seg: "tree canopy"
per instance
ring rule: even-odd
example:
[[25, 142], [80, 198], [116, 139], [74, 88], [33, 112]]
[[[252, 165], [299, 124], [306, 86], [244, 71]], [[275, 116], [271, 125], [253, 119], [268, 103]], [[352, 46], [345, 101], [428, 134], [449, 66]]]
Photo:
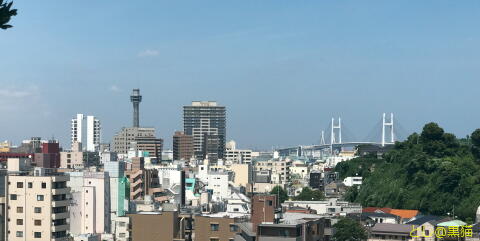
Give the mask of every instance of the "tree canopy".
[[360, 223], [350, 218], [341, 218], [333, 227], [335, 230], [335, 234], [334, 232], [333, 239], [336, 241], [362, 241], [367, 239], [368, 237], [366, 231], [361, 225]]
[[351, 176], [357, 173], [364, 178], [359, 190], [350, 188], [344, 197], [349, 201], [358, 202], [365, 206], [373, 206], [421, 210], [423, 214], [444, 215], [455, 211], [455, 215], [466, 220], [474, 218], [476, 210], [480, 203], [480, 128], [473, 132], [469, 140], [459, 140], [453, 134], [447, 133], [436, 123], [427, 123], [420, 134], [414, 133], [405, 141], [396, 143], [394, 149], [383, 155], [382, 160], [374, 157], [361, 157], [340, 163], [335, 167], [342, 177]]
[[281, 203], [285, 202], [288, 198], [288, 195], [286, 191], [280, 186], [276, 186], [271, 190], [270, 194], [273, 194], [278, 195], [279, 201]]
[[8, 24], [11, 19], [12, 16], [16, 16], [17, 14], [17, 9], [12, 9], [13, 2], [4, 2], [4, 0], [0, 0], [0, 28], [5, 30], [12, 27], [12, 25]]
[[324, 200], [324, 195], [322, 191], [318, 190], [312, 190], [312, 189], [308, 187], [304, 187], [299, 195], [294, 198], [294, 200], [301, 201], [317, 201]]

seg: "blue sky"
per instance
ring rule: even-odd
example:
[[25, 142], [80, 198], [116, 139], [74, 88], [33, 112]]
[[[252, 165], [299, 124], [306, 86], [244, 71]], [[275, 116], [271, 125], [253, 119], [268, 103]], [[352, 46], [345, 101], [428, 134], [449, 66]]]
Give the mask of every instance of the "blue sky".
[[128, 97], [132, 88], [139, 87], [144, 97], [141, 107], [141, 125], [157, 127], [157, 136], [165, 139], [167, 148], [171, 146], [171, 135], [182, 128], [182, 107], [194, 100], [215, 100], [228, 107], [227, 139], [235, 139], [240, 147], [269, 149], [275, 146], [316, 143], [332, 116], [341, 116], [349, 130], [359, 139], [369, 134], [384, 112], [393, 112], [406, 132], [418, 131], [427, 122], [434, 121], [458, 136], [465, 136], [480, 126], [478, 106], [480, 59], [479, 1], [249, 1], [17, 1], [13, 2], [19, 12], [12, 22], [14, 28], [0, 32], [0, 112], [0, 138], [18, 142], [31, 136], [56, 137], [68, 148], [70, 119], [77, 113], [94, 114], [102, 120], [103, 140], [108, 141], [123, 126], [131, 125], [131, 105]]

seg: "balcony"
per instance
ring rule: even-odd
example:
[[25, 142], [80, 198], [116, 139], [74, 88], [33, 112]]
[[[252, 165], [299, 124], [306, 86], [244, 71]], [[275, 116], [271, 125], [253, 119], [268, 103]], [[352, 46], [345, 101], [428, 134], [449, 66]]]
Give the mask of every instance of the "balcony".
[[56, 207], [69, 206], [70, 201], [68, 200], [62, 200], [60, 201], [52, 201], [52, 207]]
[[52, 213], [51, 218], [52, 216], [52, 220], [61, 219], [69, 218], [69, 213], [67, 212], [63, 212], [65, 213]]
[[71, 188], [69, 187], [64, 187], [66, 188], [52, 189], [52, 195], [67, 194], [71, 192]]
[[69, 224], [66, 224], [62, 225], [52, 226], [51, 230], [52, 232], [67, 231], [69, 228]]

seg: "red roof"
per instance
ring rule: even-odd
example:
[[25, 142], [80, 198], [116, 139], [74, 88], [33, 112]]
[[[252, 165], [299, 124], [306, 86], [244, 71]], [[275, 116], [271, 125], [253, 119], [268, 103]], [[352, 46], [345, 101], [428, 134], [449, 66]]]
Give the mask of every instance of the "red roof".
[[398, 216], [402, 218], [409, 219], [418, 215], [419, 213], [419, 211], [418, 210], [398, 209], [387, 208], [371, 207], [366, 207], [362, 209], [362, 212], [380, 212], [392, 214]]

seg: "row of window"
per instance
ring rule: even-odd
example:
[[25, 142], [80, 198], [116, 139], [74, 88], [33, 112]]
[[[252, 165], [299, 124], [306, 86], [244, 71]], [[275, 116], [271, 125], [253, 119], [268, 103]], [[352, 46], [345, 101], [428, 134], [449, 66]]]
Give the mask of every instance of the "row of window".
[[[34, 232], [34, 238], [42, 238], [41, 232]], [[16, 237], [23, 237], [23, 231], [17, 231], [16, 233]]]
[[[24, 188], [23, 182], [17, 182], [16, 186], [18, 187], [16, 188]], [[43, 182], [41, 184], [41, 188], [44, 189], [48, 188], [47, 187], [47, 183]], [[32, 182], [28, 182], [27, 186], [29, 187], [27, 188], [33, 188], [33, 184]]]
[[[44, 195], [37, 195], [37, 201], [44, 201]], [[11, 194], [10, 196], [10, 200], [17, 200], [17, 194]]]
[[[217, 223], [210, 223], [210, 230], [213, 231], [219, 231], [219, 226], [221, 226]], [[237, 225], [233, 224], [231, 224], [229, 225], [230, 229], [230, 232], [237, 232], [238, 228]]]
[[[42, 224], [42, 220], [34, 220], [34, 226], [41, 226]], [[18, 225], [22, 225], [24, 224], [23, 219], [16, 219], [16, 224]]]

